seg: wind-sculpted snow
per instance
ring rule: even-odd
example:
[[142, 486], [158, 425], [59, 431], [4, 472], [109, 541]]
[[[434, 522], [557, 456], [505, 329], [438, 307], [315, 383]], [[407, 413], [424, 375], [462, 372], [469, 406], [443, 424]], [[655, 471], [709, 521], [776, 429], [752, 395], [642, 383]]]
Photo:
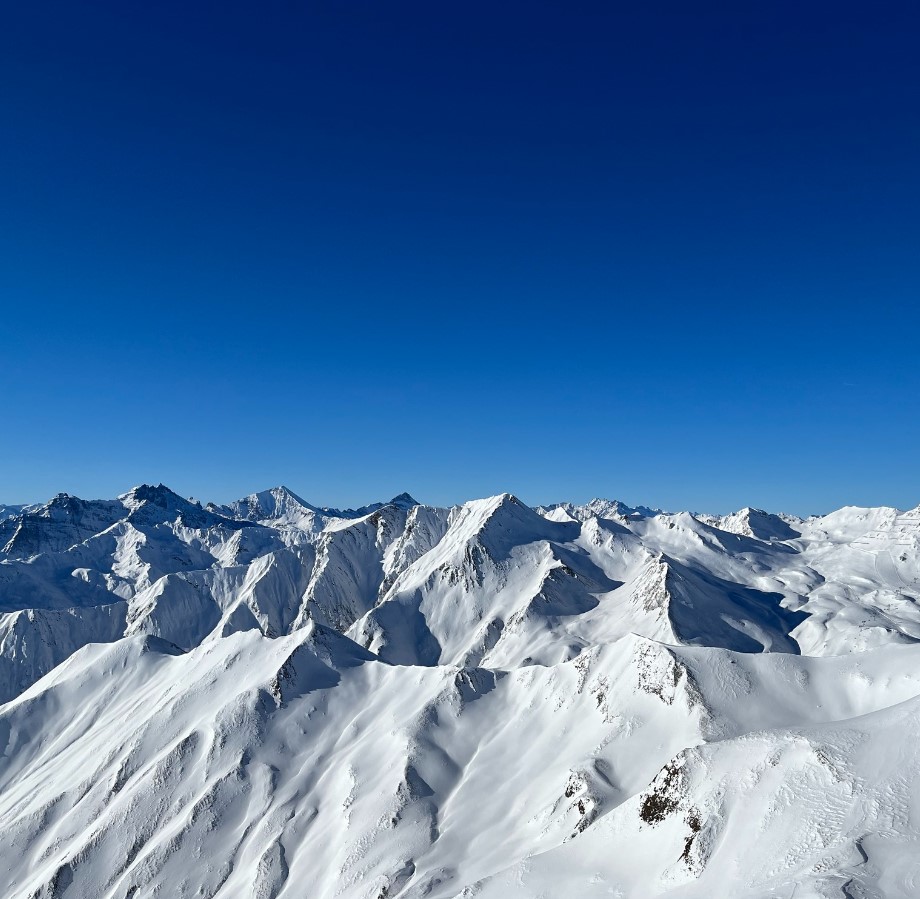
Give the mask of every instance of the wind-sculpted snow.
[[61, 494], [43, 506], [0, 508], [0, 895], [14, 897], [354, 897], [358, 899], [493, 897], [895, 897], [920, 895], [920, 645], [920, 510], [850, 508], [804, 520], [747, 508], [728, 516], [675, 514], [603, 500], [530, 509], [509, 493], [445, 510], [421, 505], [407, 494], [351, 511], [311, 505], [283, 487], [224, 505], [199, 505], [161, 486], [141, 486], [114, 500], [86, 501]]

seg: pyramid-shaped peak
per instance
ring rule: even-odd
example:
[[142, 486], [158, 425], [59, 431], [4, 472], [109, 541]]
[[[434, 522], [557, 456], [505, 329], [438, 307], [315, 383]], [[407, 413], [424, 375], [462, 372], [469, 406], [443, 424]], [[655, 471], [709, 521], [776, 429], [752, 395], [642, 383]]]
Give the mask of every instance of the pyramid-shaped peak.
[[144, 484], [136, 486], [126, 493], [118, 497], [125, 506], [133, 511], [143, 505], [148, 504], [166, 509], [173, 507], [180, 508], [190, 503], [162, 483], [156, 485]]
[[403, 508], [411, 508], [421, 504], [416, 500], [407, 492], [403, 492], [389, 500], [387, 504]]
[[311, 505], [292, 490], [283, 484], [270, 489], [268, 492], [277, 498], [290, 499], [306, 507]]
[[250, 494], [223, 507], [214, 507], [214, 509], [237, 519], [251, 521], [288, 521], [299, 520], [306, 515], [311, 516], [318, 510], [283, 484], [265, 490]]
[[717, 526], [724, 531], [765, 541], [794, 539], [800, 536], [800, 532], [791, 527], [789, 523], [781, 517], [757, 508], [745, 507], [737, 512], [724, 517]]
[[253, 494], [246, 498], [251, 501], [255, 498], [267, 511], [273, 506], [278, 511], [293, 508], [297, 508], [315, 511], [315, 507], [309, 503], [289, 488], [283, 485], [279, 485], [268, 490]]
[[455, 529], [470, 536], [476, 535], [487, 543], [497, 541], [503, 545], [516, 541], [531, 542], [538, 539], [558, 539], [570, 530], [567, 524], [548, 520], [508, 492], [463, 504]]

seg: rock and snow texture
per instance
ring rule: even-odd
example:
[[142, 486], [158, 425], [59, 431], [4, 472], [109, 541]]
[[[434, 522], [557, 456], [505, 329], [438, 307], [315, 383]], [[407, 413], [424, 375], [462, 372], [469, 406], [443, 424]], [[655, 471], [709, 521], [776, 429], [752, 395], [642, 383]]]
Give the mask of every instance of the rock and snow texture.
[[604, 500], [531, 509], [508, 493], [445, 510], [421, 505], [406, 494], [353, 511], [316, 507], [281, 486], [223, 506], [186, 501], [165, 487], [144, 485], [114, 500], [87, 501], [61, 494], [44, 505], [0, 509], [0, 895], [33, 899], [177, 897], [351, 897], [355, 899], [511, 897], [911, 897], [920, 889], [920, 510], [848, 508], [805, 520], [748, 509], [726, 516], [675, 514]]

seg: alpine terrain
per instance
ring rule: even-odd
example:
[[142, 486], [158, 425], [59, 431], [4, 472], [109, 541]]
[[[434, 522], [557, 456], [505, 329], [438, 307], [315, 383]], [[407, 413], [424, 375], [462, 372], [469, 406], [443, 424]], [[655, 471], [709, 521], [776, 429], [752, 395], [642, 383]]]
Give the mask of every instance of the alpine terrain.
[[222, 506], [184, 499], [164, 486], [144, 485], [110, 501], [59, 494], [42, 506], [0, 506], [0, 896], [16, 899], [238, 899], [545, 899], [667, 896], [682, 899], [872, 899], [920, 896], [920, 510], [849, 507], [807, 520], [747, 508], [727, 516], [663, 512], [605, 500], [530, 508], [508, 493], [446, 509], [419, 504], [407, 494], [353, 511], [315, 507], [281, 486]]

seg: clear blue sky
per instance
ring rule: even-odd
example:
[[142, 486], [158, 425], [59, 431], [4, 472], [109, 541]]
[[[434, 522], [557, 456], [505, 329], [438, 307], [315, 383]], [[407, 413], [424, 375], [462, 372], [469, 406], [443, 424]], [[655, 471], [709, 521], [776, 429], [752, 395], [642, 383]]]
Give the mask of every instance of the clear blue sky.
[[919, 9], [915, 3], [421, 3], [390, 2], [34, 3], [7, 4], [0, 28], [0, 291], [2, 306], [0, 502], [36, 501], [60, 491], [109, 497], [143, 481], [166, 482], [179, 492], [220, 501], [282, 482], [318, 504], [360, 504], [408, 490], [424, 501], [443, 504], [510, 489], [529, 503], [607, 496], [664, 507], [724, 511], [747, 504], [808, 514], [848, 503], [912, 506], [920, 502], [920, 96]]

